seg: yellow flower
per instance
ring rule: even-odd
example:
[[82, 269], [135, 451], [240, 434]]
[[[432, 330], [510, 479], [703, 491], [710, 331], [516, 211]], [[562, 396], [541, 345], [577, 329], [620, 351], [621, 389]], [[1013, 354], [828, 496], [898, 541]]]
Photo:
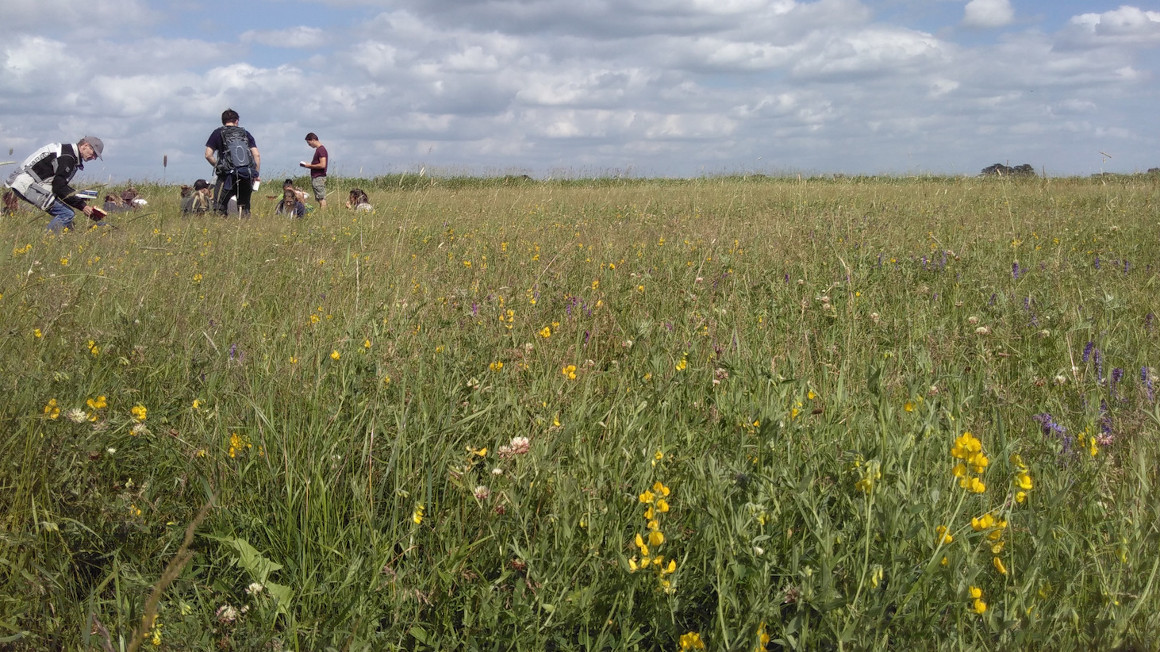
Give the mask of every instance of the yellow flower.
[[669, 511], [669, 505], [665, 499], [661, 498], [656, 500], [656, 508], [657, 512], [661, 513], [665, 513]]
[[290, 356], [289, 360], [290, 364], [297, 364], [298, 360], [299, 359], [295, 356]]
[[540, 336], [546, 339], [550, 337], [552, 333], [549, 326], [545, 326], [544, 328], [539, 331]]
[[146, 420], [147, 416], [147, 408], [139, 403], [138, 405], [134, 406], [130, 411], [132, 415], [137, 421], [142, 422]]
[[384, 375], [383, 382], [384, 385], [388, 385], [391, 383], [391, 379], [389, 375]]
[[655, 498], [654, 494], [650, 491], [647, 490], [639, 495], [639, 501], [645, 504], [649, 504], [653, 503]]
[[996, 556], [993, 559], [993, 564], [996, 570], [1002, 575], [1007, 576], [1008, 572], [1005, 566], [1000, 557]]
[[38, 338], [42, 338], [43, 336], [41, 329], [37, 328], [33, 330], [34, 337]]
[[991, 513], [988, 512], [981, 517], [972, 517], [971, 524], [972, 529], [977, 532], [989, 529], [994, 525], [995, 521]]
[[201, 404], [200, 400], [198, 399], [194, 399], [192, 403], [192, 408], [196, 410], [200, 408]]
[[962, 486], [970, 492], [975, 493], [981, 493], [985, 492], [986, 487], [980, 478], [973, 477], [968, 480], [965, 479], [960, 481], [960, 485]]
[[501, 371], [504, 365], [503, 361], [496, 361], [489, 364], [489, 369], [494, 372]]
[[1015, 499], [1018, 504], [1024, 503], [1026, 499], [1026, 492], [1020, 491], [1015, 494]]
[[987, 603], [981, 599], [974, 599], [972, 605], [972, 610], [976, 613], [982, 615], [987, 609]]
[[422, 522], [424, 514], [424, 506], [422, 503], [418, 503], [414, 509], [411, 519], [414, 524], [418, 525]]
[[1017, 473], [1015, 481], [1015, 486], [1025, 491], [1033, 489], [1033, 482], [1029, 474], [1026, 471], [1022, 470]]
[[940, 525], [936, 528], [937, 542], [942, 545], [947, 545], [953, 542], [953, 536], [947, 533], [947, 526]]
[[679, 640], [680, 650], [705, 650], [705, 645], [698, 633], [694, 632], [689, 632], [682, 635]]
[[965, 478], [968, 474], [966, 465], [962, 463], [958, 463], [953, 467], [952, 472], [952, 476], [959, 478]]
[[570, 380], [576, 379], [576, 365], [566, 365], [561, 370], [563, 375]]
[[90, 408], [95, 410], [104, 409], [107, 405], [107, 401], [105, 395], [101, 395], [94, 399], [87, 399], [86, 403]]
[[687, 367], [688, 361], [687, 363], [687, 358], [683, 358], [677, 363], [676, 363], [675, 367], [677, 371], [684, 371]]
[[664, 485], [660, 481], [656, 481], [651, 489], [656, 493], [666, 497], [670, 495], [670, 489]]
[[631, 572], [636, 572], [639, 568], [636, 558], [636, 556], [628, 560], [628, 564]]
[[903, 407], [904, 411], [909, 412], [913, 412], [915, 408], [915, 405], [913, 401], [906, 401]]
[[659, 546], [663, 544], [665, 539], [663, 533], [658, 530], [654, 530], [649, 533], [649, 538], [648, 540], [650, 545], [655, 547]]
[[989, 463], [988, 458], [981, 452], [976, 452], [971, 454], [968, 461], [975, 473], [982, 474], [985, 470]]
[[340, 359], [341, 355], [337, 350], [332, 350], [331, 355], [330, 353], [330, 358], [336, 361]]
[[370, 340], [369, 339], [365, 339], [363, 344], [364, 348], [365, 349], [369, 350], [372, 346], [372, 344]]
[[48, 416], [49, 418], [54, 420], [58, 418], [60, 413], [60, 409], [55, 398], [51, 398], [44, 408], [44, 414]]

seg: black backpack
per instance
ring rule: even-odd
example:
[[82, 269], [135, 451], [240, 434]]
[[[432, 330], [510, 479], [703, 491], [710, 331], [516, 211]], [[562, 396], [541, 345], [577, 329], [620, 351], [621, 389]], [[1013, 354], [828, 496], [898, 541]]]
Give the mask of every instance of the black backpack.
[[222, 152], [219, 162], [219, 171], [225, 173], [235, 173], [242, 178], [251, 179], [255, 177], [254, 161], [249, 144], [248, 132], [240, 126], [223, 126], [222, 131]]

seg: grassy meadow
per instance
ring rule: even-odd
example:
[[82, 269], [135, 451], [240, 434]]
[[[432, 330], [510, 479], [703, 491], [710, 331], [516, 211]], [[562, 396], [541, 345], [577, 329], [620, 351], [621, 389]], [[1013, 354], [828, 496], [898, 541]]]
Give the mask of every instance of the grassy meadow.
[[[435, 179], [399, 176], [369, 180], [331, 179], [332, 206], [296, 221], [277, 217], [262, 191], [251, 220], [180, 216], [175, 187], [137, 186], [149, 206], [58, 237], [44, 235], [49, 217], [26, 210], [0, 220], [0, 427], [0, 648], [124, 650], [657, 649], [1156, 649], [1160, 644], [1160, 411], [1157, 406], [1160, 185], [1155, 177], [1032, 180], [947, 178], [610, 180]], [[353, 184], [368, 190], [376, 212], [354, 214], [341, 206]]]

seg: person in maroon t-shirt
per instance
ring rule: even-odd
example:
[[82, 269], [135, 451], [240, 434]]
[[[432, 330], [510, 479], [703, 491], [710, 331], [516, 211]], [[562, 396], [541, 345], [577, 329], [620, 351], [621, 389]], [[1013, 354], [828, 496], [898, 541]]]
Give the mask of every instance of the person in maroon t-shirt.
[[325, 209], [326, 181], [328, 162], [328, 153], [326, 147], [319, 141], [318, 137], [313, 131], [305, 136], [306, 143], [315, 150], [311, 163], [301, 162], [300, 166], [311, 170], [311, 183], [315, 198], [319, 202], [319, 209]]

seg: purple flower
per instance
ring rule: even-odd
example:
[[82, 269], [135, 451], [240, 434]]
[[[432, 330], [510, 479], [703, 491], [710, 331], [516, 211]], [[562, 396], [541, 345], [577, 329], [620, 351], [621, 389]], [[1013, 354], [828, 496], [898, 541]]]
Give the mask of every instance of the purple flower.
[[1094, 341], [1088, 341], [1084, 349], [1082, 357], [1082, 362], [1087, 363], [1088, 362], [1094, 347]]
[[478, 316], [479, 308], [478, 304], [473, 300], [471, 307], [471, 311], [474, 318]]
[[1141, 380], [1146, 389], [1148, 398], [1150, 402], [1154, 402], [1153, 383], [1147, 366], [1141, 366]]
[[1096, 256], [1094, 260], [1094, 265], [1095, 269], [1099, 270], [1100, 268], [1100, 260], [1098, 256]]
[[1065, 427], [1056, 422], [1052, 416], [1045, 412], [1034, 415], [1032, 418], [1039, 423], [1044, 436], [1054, 436], [1059, 438], [1063, 445], [1063, 454], [1070, 452], [1073, 441], [1073, 437], [1069, 436]]
[[1018, 262], [1017, 261], [1012, 264], [1012, 273], [1014, 280], [1018, 280], [1020, 276], [1021, 272]]
[[1102, 365], [1102, 355], [1099, 349], [1097, 347], [1093, 352], [1092, 357], [1097, 373], [1097, 378], [1098, 382], [1102, 383], [1104, 379]]

